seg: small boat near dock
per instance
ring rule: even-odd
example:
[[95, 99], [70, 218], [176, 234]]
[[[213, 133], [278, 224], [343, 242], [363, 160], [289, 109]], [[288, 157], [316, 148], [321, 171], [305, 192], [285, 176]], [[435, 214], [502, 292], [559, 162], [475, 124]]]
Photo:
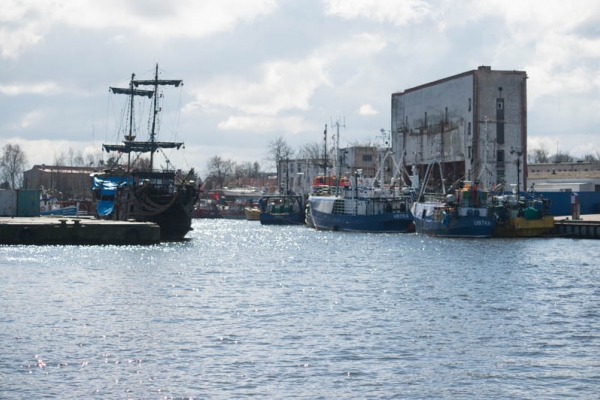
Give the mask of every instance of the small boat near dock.
[[[425, 189], [432, 174], [431, 167], [434, 163], [430, 163], [427, 169], [424, 182], [419, 195], [418, 201], [413, 204], [412, 213], [414, 217], [416, 233], [423, 235], [445, 237], [480, 238], [488, 238], [493, 235], [496, 225], [496, 219], [488, 214], [488, 193], [480, 188], [477, 180], [473, 185], [466, 184], [447, 195], [442, 183], [442, 193], [431, 193], [425, 194]], [[441, 164], [434, 162], [440, 166], [440, 182], [443, 182]]]
[[260, 206], [260, 221], [262, 225], [301, 225], [305, 224], [303, 197], [295, 195], [270, 195], [261, 197], [259, 202]]

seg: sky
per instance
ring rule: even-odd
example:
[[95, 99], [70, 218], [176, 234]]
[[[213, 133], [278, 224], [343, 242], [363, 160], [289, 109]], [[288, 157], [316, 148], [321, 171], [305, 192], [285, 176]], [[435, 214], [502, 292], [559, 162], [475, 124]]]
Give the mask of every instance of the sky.
[[[2, 0], [0, 19], [0, 145], [19, 144], [28, 157], [28, 166], [50, 164], [70, 151], [101, 158], [101, 144], [122, 141], [124, 96], [109, 94], [109, 87], [126, 87], [133, 72], [140, 79], [151, 79], [158, 63], [161, 79], [184, 79], [183, 88], [164, 87], [158, 140], [186, 142], [183, 150], [166, 154], [177, 168], [206, 171], [208, 159], [216, 155], [239, 162], [260, 162], [263, 171], [275, 170], [267, 160], [268, 143], [281, 136], [294, 149], [313, 142], [322, 143], [325, 123], [332, 138], [332, 124], [340, 123], [340, 145], [379, 141], [382, 129], [391, 129], [391, 94], [486, 65], [495, 70], [526, 70], [528, 77], [528, 149], [544, 147], [551, 153], [566, 152], [575, 157], [600, 153], [600, 4], [597, 0], [431, 0], [101, 0]], [[136, 103], [140, 138], [146, 137], [148, 104]]]

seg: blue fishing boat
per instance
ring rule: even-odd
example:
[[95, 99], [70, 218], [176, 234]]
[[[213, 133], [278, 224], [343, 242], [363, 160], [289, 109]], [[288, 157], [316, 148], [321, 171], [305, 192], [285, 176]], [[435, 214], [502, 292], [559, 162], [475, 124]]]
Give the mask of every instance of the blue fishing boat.
[[[356, 170], [351, 180], [340, 175], [342, 170], [338, 169], [335, 187], [335, 196], [330, 194], [310, 196], [308, 200], [309, 211], [313, 226], [319, 230], [362, 232], [393, 232], [402, 233], [414, 231], [413, 218], [410, 209], [415, 196], [413, 191], [403, 185], [403, 173], [393, 159], [391, 149], [383, 147], [379, 149], [379, 168], [374, 178], [363, 177], [361, 169]], [[396, 172], [387, 183], [384, 171], [388, 157], [393, 162]], [[338, 147], [338, 168], [342, 164]]]
[[[415, 229], [417, 233], [431, 236], [448, 237], [483, 238], [491, 237], [496, 227], [496, 219], [489, 214], [487, 203], [488, 199], [487, 192], [481, 189], [477, 181], [472, 185], [465, 183], [459, 188], [455, 190], [455, 194], [446, 194], [443, 188], [443, 195], [435, 194], [425, 194], [424, 190], [427, 186], [431, 164], [429, 164], [426, 174], [426, 179], [421, 189], [418, 201], [413, 204], [412, 211], [415, 223]], [[440, 176], [442, 183], [444, 178]]]
[[289, 195], [273, 195], [269, 196], [264, 196], [259, 200], [260, 216], [260, 221], [262, 225], [300, 225], [305, 224], [305, 218], [303, 200], [303, 196]]
[[308, 199], [310, 214], [314, 227], [319, 230], [370, 232], [393, 232], [402, 233], [414, 231], [413, 217], [410, 210], [413, 200], [413, 192], [409, 188], [383, 187], [375, 187], [375, 179], [360, 178], [356, 173], [351, 187], [343, 188], [343, 194], [334, 196], [312, 196]]

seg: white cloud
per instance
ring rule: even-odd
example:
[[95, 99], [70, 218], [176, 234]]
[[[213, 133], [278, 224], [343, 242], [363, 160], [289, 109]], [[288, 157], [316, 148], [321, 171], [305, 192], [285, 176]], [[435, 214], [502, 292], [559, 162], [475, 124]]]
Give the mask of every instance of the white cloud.
[[373, 108], [371, 104], [363, 104], [359, 109], [359, 114], [365, 116], [370, 116], [379, 114], [379, 112]]
[[[195, 90], [198, 93], [195, 100], [184, 106], [184, 111], [188, 112], [200, 108], [206, 111], [221, 108], [233, 109], [249, 115], [263, 115], [274, 116], [284, 111], [306, 111], [310, 109], [310, 100], [316, 90], [323, 86], [332, 87], [329, 71], [332, 66], [340, 64], [348, 64], [341, 59], [367, 57], [372, 54], [380, 52], [386, 45], [384, 38], [379, 35], [367, 34], [359, 34], [351, 37], [345, 42], [326, 45], [316, 50], [305, 59], [295, 60], [283, 60], [268, 62], [259, 68], [261, 79], [255, 82], [251, 82], [236, 76], [222, 76], [208, 84]], [[220, 124], [220, 129], [231, 126], [227, 124]]]
[[259, 133], [284, 132], [294, 134], [307, 130], [316, 129], [315, 127], [308, 123], [301, 117], [296, 116], [280, 117], [279, 118], [268, 116], [231, 116], [225, 121], [218, 123], [218, 130], [232, 130]]
[[[75, 1], [61, 0], [52, 1], [38, 0], [3, 0], [1, 21], [4, 26], [0, 31], [0, 47], [2, 56], [6, 58], [14, 58], [26, 48], [37, 43], [56, 26], [66, 26], [81, 29], [102, 29], [130, 31], [162, 41], [177, 38], [200, 38], [232, 29], [241, 21], [251, 21], [262, 15], [266, 15], [274, 11], [277, 5], [275, 0], [256, 0], [251, 2], [244, 0], [215, 0], [209, 1], [181, 0], [176, 2], [121, 0], [79, 0]], [[117, 33], [114, 38], [123, 37]]]
[[258, 82], [250, 82], [238, 77], [222, 77], [198, 89], [198, 94], [195, 101], [185, 106], [186, 110], [199, 106], [210, 108], [216, 106], [239, 110], [247, 114], [270, 115], [275, 115], [284, 110], [306, 110], [310, 108], [309, 101], [316, 88], [322, 85], [330, 85], [324, 61], [318, 58], [310, 58], [302, 61], [278, 61], [265, 64], [261, 68], [262, 80]]
[[398, 26], [402, 26], [412, 22], [417, 22], [421, 20], [431, 13], [430, 6], [427, 2], [420, 0], [325, 0], [327, 7], [327, 14], [332, 15], [336, 15], [342, 18], [347, 19], [365, 18], [374, 20], [380, 22], [389, 22]]
[[29, 28], [19, 28], [14, 30], [10, 30], [4, 27], [5, 28], [0, 28], [0, 53], [3, 58], [9, 59], [16, 58], [23, 49], [36, 44], [43, 40], [42, 36], [34, 32], [29, 30]]
[[[386, 41], [384, 37], [380, 35], [367, 33], [361, 33], [353, 36], [348, 40], [340, 44], [335, 44], [335, 47], [326, 50], [330, 54], [329, 58], [337, 58], [342, 56], [356, 58], [363, 57], [367, 57], [380, 52], [386, 47]], [[325, 53], [322, 50], [318, 53]], [[331, 45], [327, 47], [332, 47]]]
[[62, 89], [56, 83], [52, 82], [40, 82], [42, 83], [28, 84], [14, 84], [0, 85], [0, 92], [6, 95], [13, 96], [27, 94], [35, 94], [50, 95], [56, 94], [62, 92]]
[[29, 128], [38, 124], [40, 120], [45, 116], [44, 112], [37, 110], [36, 111], [32, 111], [26, 114], [14, 128], [18, 129], [22, 129]]

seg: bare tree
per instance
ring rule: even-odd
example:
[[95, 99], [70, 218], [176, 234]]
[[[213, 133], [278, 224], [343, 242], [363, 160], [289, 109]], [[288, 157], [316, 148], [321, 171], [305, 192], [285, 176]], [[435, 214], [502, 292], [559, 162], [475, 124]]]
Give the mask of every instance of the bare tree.
[[552, 157], [552, 161], [555, 163], [569, 162], [573, 162], [575, 159], [567, 152], [565, 152], [559, 151], [556, 155]]
[[[281, 136], [269, 142], [268, 147], [268, 151], [267, 160], [275, 162], [275, 163], [279, 185], [281, 185], [281, 181], [280, 164], [282, 160], [287, 160], [291, 159], [294, 155], [294, 151], [285, 140], [282, 135]], [[280, 187], [280, 191], [284, 188]]]
[[208, 176], [216, 180], [218, 186], [222, 188], [227, 181], [232, 175], [235, 165], [235, 163], [231, 160], [226, 160], [219, 156], [215, 155], [208, 160], [207, 166], [207, 170]]
[[2, 180], [10, 185], [11, 188], [15, 189], [21, 187], [23, 182], [23, 173], [26, 167], [27, 162], [27, 158], [24, 152], [18, 144], [12, 145], [13, 144], [8, 144], [3, 147], [2, 157], [0, 160], [0, 172], [2, 176]]
[[589, 154], [585, 154], [582, 158], [583, 161], [588, 162], [593, 162], [598, 161], [598, 160], [597, 156], [591, 153], [587, 153]]
[[548, 163], [550, 162], [549, 153], [548, 149], [543, 145], [539, 146], [541, 147], [535, 149], [531, 149], [528, 153], [528, 162], [533, 164], [544, 163]]
[[252, 176], [253, 178], [257, 178], [259, 176], [260, 170], [260, 165], [257, 160], [253, 163], [253, 167]]
[[282, 135], [279, 137], [269, 142], [268, 147], [268, 154], [267, 159], [275, 163], [277, 169], [281, 160], [285, 160], [290, 159], [294, 156], [294, 151], [291, 147], [285, 140]]
[[314, 160], [323, 158], [323, 156], [325, 149], [322, 143], [316, 142], [309, 142], [301, 147], [298, 153], [298, 158]]
[[242, 178], [248, 178], [253, 176], [254, 168], [253, 163], [248, 161], [241, 163], [237, 165], [237, 169], [236, 174], [237, 175]]

